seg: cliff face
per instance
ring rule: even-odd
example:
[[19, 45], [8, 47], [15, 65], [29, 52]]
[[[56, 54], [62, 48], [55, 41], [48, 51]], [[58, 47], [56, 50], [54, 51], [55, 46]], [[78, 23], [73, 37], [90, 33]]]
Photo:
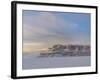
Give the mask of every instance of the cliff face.
[[48, 48], [48, 52], [40, 53], [40, 56], [90, 56], [90, 46], [88, 45], [64, 45], [58, 44], [56, 45], [55, 45], [50, 48]]

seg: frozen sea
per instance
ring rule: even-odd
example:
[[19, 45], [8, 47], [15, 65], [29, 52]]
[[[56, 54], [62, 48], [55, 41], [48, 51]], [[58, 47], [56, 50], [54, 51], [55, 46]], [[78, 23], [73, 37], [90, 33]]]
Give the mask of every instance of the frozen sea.
[[23, 54], [22, 61], [22, 68], [25, 69], [35, 69], [50, 68], [56, 68], [71, 67], [79, 67], [86, 66], [90, 66], [91, 62], [90, 56], [79, 56], [71, 57], [67, 56], [63, 57], [65, 56], [59, 57], [38, 57], [39, 54]]

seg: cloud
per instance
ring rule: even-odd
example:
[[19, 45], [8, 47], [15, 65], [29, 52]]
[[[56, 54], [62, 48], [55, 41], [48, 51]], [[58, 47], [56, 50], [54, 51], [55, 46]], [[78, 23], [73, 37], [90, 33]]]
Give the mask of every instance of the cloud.
[[41, 43], [31, 42], [27, 42], [23, 43], [23, 52], [26, 53], [30, 53], [34, 52], [38, 53], [44, 50], [47, 50], [47, 46]]
[[[85, 34], [80, 30], [77, 28], [81, 27], [76, 23], [69, 21], [66, 19], [60, 16], [56, 15], [56, 13], [48, 12], [36, 12], [34, 11], [32, 12], [33, 11], [29, 12], [27, 11], [23, 13], [23, 42], [25, 43], [24, 47], [25, 45], [24, 50], [29, 51], [36, 50], [40, 47], [39, 46], [41, 46], [41, 50], [43, 45], [43, 48], [46, 48], [48, 46], [52, 46], [54, 44], [60, 44], [58, 43], [64, 44], [68, 44], [73, 43], [80, 44], [84, 43], [82, 44], [89, 44], [89, 41]], [[29, 45], [30, 46], [32, 47], [30, 49]], [[35, 46], [38, 46], [38, 47], [35, 48]], [[27, 46], [26, 44], [27, 42], [28, 44]], [[40, 45], [38, 45], [39, 42]], [[30, 45], [31, 43], [33, 45]], [[28, 12], [27, 14], [25, 13]], [[34, 41], [34, 45], [33, 43]], [[33, 13], [35, 14], [32, 14]]]
[[31, 39], [36, 36], [37, 38], [38, 36], [41, 37], [39, 36], [43, 37], [52, 35], [53, 36], [58, 36], [62, 37], [60, 36], [64, 37], [65, 35], [65, 37], [69, 36], [69, 29], [72, 29], [77, 26], [77, 24], [67, 21], [66, 21], [58, 16], [55, 15], [55, 14], [48, 12], [38, 12], [36, 13], [40, 13], [40, 14], [33, 16], [35, 15], [29, 16], [24, 16], [23, 26], [24, 32], [23, 31], [24, 35], [24, 38], [28, 40]]

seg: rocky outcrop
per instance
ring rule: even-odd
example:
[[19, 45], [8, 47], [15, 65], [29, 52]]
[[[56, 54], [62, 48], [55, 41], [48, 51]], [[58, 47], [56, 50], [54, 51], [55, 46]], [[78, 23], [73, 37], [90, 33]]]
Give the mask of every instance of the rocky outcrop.
[[90, 56], [90, 46], [88, 45], [66, 45], [56, 44], [58, 45], [54, 45], [50, 48], [48, 48], [48, 51], [40, 53], [40, 55], [38, 56], [43, 57], [53, 57], [57, 56], [55, 57], [60, 56]]

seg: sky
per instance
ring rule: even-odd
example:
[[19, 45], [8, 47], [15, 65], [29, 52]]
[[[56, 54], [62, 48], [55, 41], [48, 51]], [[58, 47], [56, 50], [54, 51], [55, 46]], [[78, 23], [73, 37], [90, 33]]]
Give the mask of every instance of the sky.
[[65, 44], [63, 45], [71, 44], [88, 45], [90, 45], [90, 36], [91, 30], [90, 32], [91, 27], [90, 23], [91, 17], [90, 13], [80, 13], [64, 12], [54, 12], [50, 11], [50, 12], [41, 11], [27, 10], [23, 10], [22, 17], [23, 33], [23, 53], [30, 53], [44, 51], [56, 44]]

